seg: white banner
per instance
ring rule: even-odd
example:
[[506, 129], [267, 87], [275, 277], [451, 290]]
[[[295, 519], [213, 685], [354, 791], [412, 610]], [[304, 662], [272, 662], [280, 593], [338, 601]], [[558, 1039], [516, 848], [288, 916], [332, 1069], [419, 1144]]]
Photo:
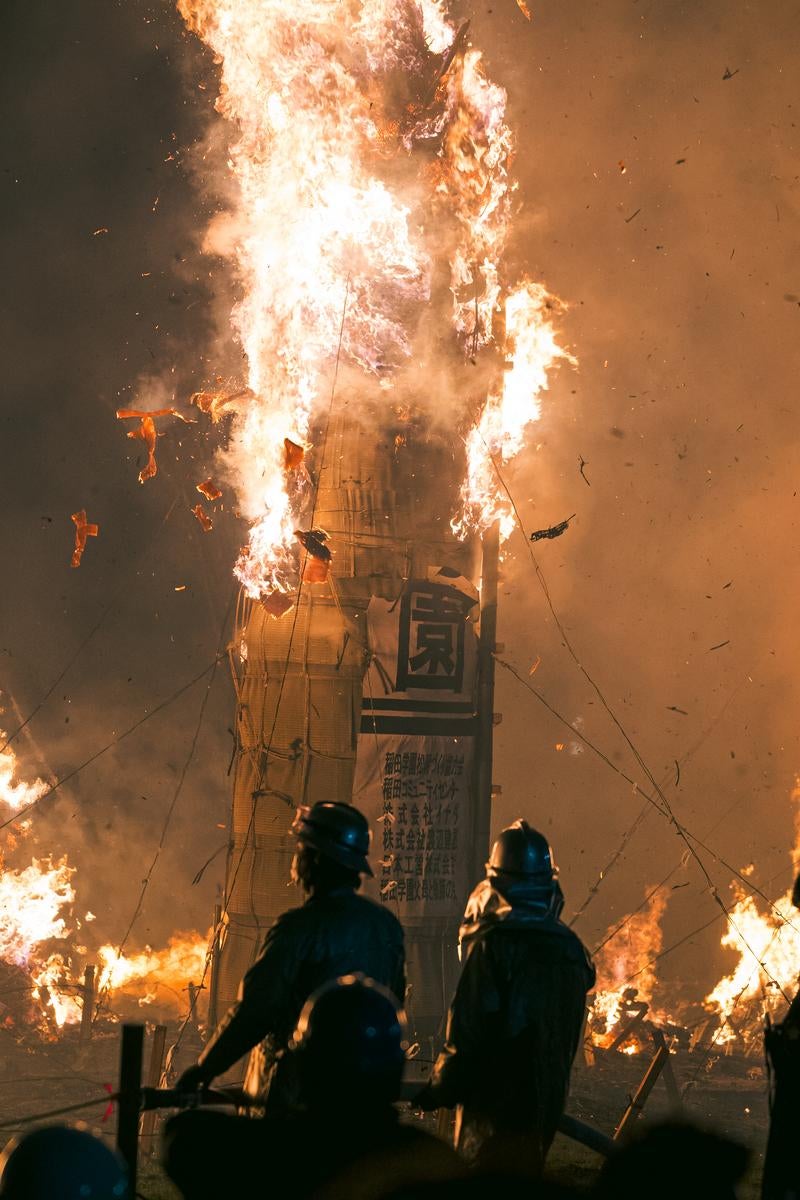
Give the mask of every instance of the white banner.
[[368, 889], [383, 903], [390, 904], [403, 923], [417, 925], [432, 917], [459, 919], [470, 884], [470, 837], [473, 814], [472, 787], [475, 729], [476, 637], [469, 616], [476, 600], [459, 587], [429, 580], [411, 580], [397, 602], [372, 598], [366, 618], [371, 659], [365, 678], [353, 797], [354, 804], [368, 817], [373, 833], [372, 857], [375, 879]]

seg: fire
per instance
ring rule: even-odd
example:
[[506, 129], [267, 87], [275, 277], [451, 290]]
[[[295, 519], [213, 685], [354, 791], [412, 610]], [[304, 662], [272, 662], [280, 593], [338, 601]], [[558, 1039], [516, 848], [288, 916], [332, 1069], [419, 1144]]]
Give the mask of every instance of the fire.
[[[643, 1003], [648, 1006], [648, 1019], [656, 1015], [649, 1011], [657, 981], [655, 967], [652, 961], [662, 948], [663, 937], [661, 923], [667, 902], [667, 894], [663, 889], [654, 892], [645, 908], [629, 917], [626, 924], [595, 956], [598, 984], [592, 1008], [591, 1021], [595, 1041], [602, 1046], [609, 1046], [625, 1025], [626, 991], [635, 991], [630, 1008]], [[621, 1048], [627, 1052], [632, 1052], [624, 1042]], [[646, 895], [653, 889], [647, 888]]]
[[33, 859], [30, 865], [20, 870], [4, 867], [0, 872], [0, 959], [16, 966], [30, 967], [33, 952], [40, 946], [53, 939], [62, 939], [67, 936], [68, 926], [62, 910], [74, 902], [75, 894], [72, 879], [74, 872], [65, 859], [58, 861]]
[[560, 359], [575, 365], [576, 360], [558, 345], [555, 329], [549, 316], [554, 303], [542, 286], [527, 281], [508, 296], [505, 304], [506, 364], [501, 386], [488, 397], [478, 421], [467, 437], [467, 475], [461, 490], [462, 514], [453, 522], [453, 529], [462, 537], [471, 529], [484, 528], [495, 520], [499, 521], [501, 539], [509, 538], [517, 518], [510, 501], [501, 488], [496, 477], [495, 463], [503, 464], [514, 458], [522, 448], [528, 424], [539, 419], [541, 394], [548, 388], [548, 374]]
[[[147, 949], [127, 956], [119, 956], [114, 946], [102, 945], [95, 955], [75, 944], [75, 935], [81, 924], [71, 914], [76, 901], [75, 870], [65, 858], [35, 858], [25, 867], [8, 866], [0, 855], [0, 962], [19, 974], [22, 989], [36, 1005], [25, 1017], [44, 1029], [78, 1023], [82, 1015], [82, 998], [73, 976], [73, 960], [79, 956], [98, 964], [97, 993], [128, 997], [145, 1004], [157, 1001], [160, 1009], [186, 1011], [188, 983], [200, 983], [206, 966], [207, 939], [196, 933], [175, 933], [163, 950]], [[20, 778], [17, 758], [5, 735], [0, 731], [0, 781], [0, 800], [12, 814], [37, 800], [48, 791], [48, 784], [38, 777], [29, 783]], [[87, 912], [82, 920], [90, 925], [96, 918]], [[54, 950], [53, 943], [62, 943], [62, 950]]]
[[[721, 946], [736, 952], [738, 961], [731, 972], [720, 980], [705, 999], [705, 1005], [723, 1021], [715, 1036], [717, 1044], [729, 1043], [749, 1026], [759, 1029], [765, 1011], [779, 1018], [787, 996], [790, 1000], [797, 990], [800, 965], [800, 917], [791, 902], [792, 886], [770, 909], [757, 897], [747, 892], [738, 881], [733, 886], [735, 902], [730, 911], [730, 919], [721, 939]], [[800, 776], [791, 792], [794, 805], [795, 847], [791, 856], [793, 872], [800, 870]]]
[[0, 788], [0, 801], [11, 813], [16, 812], [38, 801], [48, 790], [48, 784], [38, 777], [29, 783], [19, 779], [17, 757], [9, 742], [7, 735], [0, 729]]
[[[208, 247], [231, 256], [243, 294], [231, 318], [246, 359], [246, 381], [242, 387], [195, 393], [191, 401], [213, 417], [233, 415], [225, 474], [236, 482], [242, 515], [250, 522], [249, 538], [234, 571], [254, 599], [292, 591], [299, 561], [294, 540], [306, 478], [288, 471], [286, 446], [302, 447], [328, 406], [334, 365], [341, 359], [351, 370], [389, 385], [411, 356], [422, 305], [429, 300], [434, 255], [448, 255], [453, 327], [465, 353], [472, 356], [495, 341], [501, 304], [501, 262], [510, 223], [512, 134], [505, 120], [506, 94], [484, 74], [480, 53], [468, 46], [466, 24], [456, 31], [441, 0], [358, 0], [347, 6], [324, 0], [177, 0], [183, 20], [214, 50], [221, 71], [217, 109], [231, 126], [229, 162], [239, 192], [234, 210], [209, 229]], [[570, 357], [557, 347], [542, 288], [527, 283], [510, 294], [504, 304], [510, 371], [486, 404], [468, 443], [469, 472], [458, 529], [465, 534], [501, 515], [506, 534], [512, 520], [503, 505], [498, 513], [485, 446], [506, 460], [518, 451], [554, 361]]]
[[170, 938], [165, 949], [159, 951], [149, 947], [140, 952], [127, 956], [118, 954], [117, 948], [108, 944], [101, 946], [96, 955], [99, 966], [98, 989], [137, 999], [140, 1004], [152, 1003], [157, 997], [159, 1005], [183, 1011], [187, 1006], [186, 992], [189, 983], [200, 984], [205, 971], [209, 938], [193, 933], [175, 933]]

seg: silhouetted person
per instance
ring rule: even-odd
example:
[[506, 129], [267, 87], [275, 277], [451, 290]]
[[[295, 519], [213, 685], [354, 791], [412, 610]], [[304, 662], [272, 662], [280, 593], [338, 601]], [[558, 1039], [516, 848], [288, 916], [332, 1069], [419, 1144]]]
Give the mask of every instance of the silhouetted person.
[[464, 966], [448, 1016], [445, 1046], [435, 1065], [431, 1081], [418, 1100], [426, 1108], [458, 1106], [455, 1142], [464, 1155], [483, 1169], [532, 1174], [540, 1172], [566, 1103], [570, 1074], [585, 1015], [585, 998], [596, 977], [590, 958], [577, 936], [559, 919], [564, 903], [551, 850], [544, 837], [521, 819], [502, 832], [491, 853], [486, 878], [473, 892], [468, 902], [460, 936]]
[[209, 1200], [225, 1195], [244, 1195], [250, 1180], [257, 1180], [259, 1194], [270, 1196], [315, 1197], [319, 1200], [375, 1200], [398, 1188], [413, 1186], [423, 1180], [445, 1181], [464, 1173], [463, 1163], [449, 1146], [416, 1127], [400, 1123], [394, 1104], [399, 1095], [405, 1058], [405, 1018], [390, 991], [360, 975], [350, 975], [324, 985], [305, 1005], [287, 1053], [295, 1063], [299, 1097], [305, 1110], [290, 1117], [238, 1118], [207, 1112], [184, 1113], [168, 1122], [165, 1139], [165, 1168], [188, 1200]]
[[735, 1200], [737, 1184], [745, 1172], [749, 1155], [744, 1147], [718, 1135], [681, 1122], [671, 1122], [649, 1128], [606, 1160], [595, 1192], [599, 1200], [677, 1200]]
[[[800, 990], [795, 996], [782, 1023], [768, 1026], [765, 1032], [765, 1048], [771, 1066], [772, 1090], [770, 1109], [770, 1126], [766, 1152], [762, 1185], [762, 1200], [798, 1200], [800, 1196], [800, 1055]], [[800, 874], [793, 887], [792, 901], [795, 907], [800, 908]]]
[[222, 1074], [254, 1047], [259, 1047], [257, 1061], [248, 1072], [248, 1090], [255, 1093], [267, 1084], [266, 1110], [275, 1113], [289, 1111], [297, 1096], [291, 1061], [284, 1053], [305, 1002], [321, 985], [347, 973], [362, 972], [390, 989], [402, 1003], [405, 989], [404, 937], [400, 924], [388, 910], [357, 894], [362, 874], [372, 874], [367, 858], [370, 838], [369, 827], [363, 815], [352, 806], [336, 802], [323, 802], [299, 809], [292, 828], [299, 842], [292, 866], [292, 876], [307, 896], [304, 904], [281, 915], [268, 932], [260, 955], [240, 985], [239, 999], [226, 1014], [193, 1067], [185, 1071], [176, 1084], [179, 1090], [193, 1091]]

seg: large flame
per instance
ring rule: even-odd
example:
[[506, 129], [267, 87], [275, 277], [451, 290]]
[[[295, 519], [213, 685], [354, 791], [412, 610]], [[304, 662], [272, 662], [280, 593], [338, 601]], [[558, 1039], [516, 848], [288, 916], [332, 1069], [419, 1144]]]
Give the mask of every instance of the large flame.
[[552, 299], [541, 285], [526, 282], [509, 295], [505, 303], [506, 368], [501, 386], [488, 397], [478, 421], [467, 437], [467, 475], [461, 490], [462, 511], [453, 524], [454, 530], [461, 535], [499, 520], [501, 539], [506, 539], [514, 529], [516, 518], [512, 503], [498, 481], [498, 467], [514, 458], [522, 448], [528, 425], [540, 416], [540, 396], [548, 388], [548, 373], [560, 358], [574, 363], [575, 359], [559, 347], [549, 313], [553, 307]]
[[[410, 357], [421, 304], [428, 299], [434, 257], [449, 260], [453, 326], [465, 353], [473, 356], [494, 340], [501, 306], [501, 261], [510, 221], [509, 158], [513, 139], [505, 120], [506, 92], [486, 78], [479, 53], [467, 46], [467, 28], [456, 29], [437, 0], [211, 0], [177, 0], [180, 14], [216, 54], [221, 74], [217, 109], [231, 125], [230, 167], [239, 191], [234, 210], [209, 230], [209, 246], [232, 256], [243, 294], [231, 317], [246, 358], [247, 384], [228, 397], [210, 395], [208, 410], [235, 414], [227, 460], [237, 482], [240, 509], [252, 527], [235, 571], [251, 597], [289, 589], [297, 571], [294, 536], [304, 480], [285, 467], [284, 440], [303, 445], [328, 402], [334, 361], [341, 357], [364, 374], [385, 379]], [[550, 368], [562, 354], [546, 314], [544, 289], [525, 284], [505, 304], [511, 368], [497, 394], [491, 397], [469, 442], [469, 472], [458, 531], [480, 528], [501, 514], [506, 534], [512, 519], [492, 494], [488, 451], [509, 458], [518, 451]]]
[[[706, 997], [705, 1005], [723, 1021], [714, 1039], [720, 1044], [731, 1042], [737, 1035], [759, 1027], [765, 1013], [778, 1015], [797, 991], [800, 968], [800, 917], [793, 907], [791, 886], [771, 908], [737, 882], [733, 885], [734, 903], [730, 911], [730, 919], [721, 939], [722, 946], [735, 952], [739, 958], [730, 973], [723, 977]], [[800, 870], [800, 777], [791, 793], [794, 805], [795, 845], [791, 858], [793, 872]]]
[[[0, 803], [11, 813], [17, 812], [40, 799], [48, 789], [48, 785], [44, 780], [37, 778], [29, 782], [19, 779], [19, 769], [16, 754], [9, 741], [9, 736], [0, 729]], [[0, 701], [0, 713], [5, 711]]]
[[160, 1004], [180, 1010], [187, 1007], [186, 992], [190, 983], [200, 985], [205, 973], [208, 948], [208, 938], [193, 932], [173, 934], [162, 951], [147, 946], [143, 951], [129, 955], [119, 955], [116, 947], [108, 944], [101, 946], [96, 955], [99, 965], [98, 985], [101, 990], [136, 998], [141, 1003], [151, 1003], [156, 997]]
[[[608, 931], [609, 940], [595, 956], [598, 984], [592, 1006], [591, 1021], [595, 1041], [602, 1046], [610, 1045], [626, 1024], [623, 1014], [626, 988], [635, 989], [637, 1002], [644, 1002], [651, 1006], [657, 981], [654, 959], [662, 948], [663, 938], [661, 923], [667, 902], [667, 893], [661, 889], [653, 892], [646, 906], [639, 912], [628, 917], [623, 928], [616, 935], [613, 928]], [[648, 1010], [648, 1019], [662, 1019], [663, 1013]], [[622, 1043], [620, 1049], [627, 1049], [626, 1043]], [[653, 889], [647, 888], [646, 895]]]

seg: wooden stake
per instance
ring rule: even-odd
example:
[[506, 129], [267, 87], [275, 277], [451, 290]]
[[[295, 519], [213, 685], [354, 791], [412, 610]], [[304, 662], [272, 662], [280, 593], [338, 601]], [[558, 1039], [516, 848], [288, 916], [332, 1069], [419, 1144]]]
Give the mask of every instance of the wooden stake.
[[[167, 1029], [166, 1025], [157, 1025], [154, 1031], [147, 1080], [148, 1087], [156, 1088], [160, 1086], [164, 1065]], [[146, 1153], [152, 1154], [154, 1149], [153, 1145], [156, 1129], [156, 1109], [151, 1109], [144, 1114], [141, 1124], [141, 1135]]]
[[670, 1107], [677, 1111], [681, 1111], [683, 1107], [681, 1094], [676, 1081], [672, 1065], [671, 1056], [661, 1029], [655, 1027], [651, 1028], [651, 1035], [656, 1048], [659, 1049], [663, 1046], [667, 1054], [662, 1071], [664, 1081], [669, 1101]]
[[658, 1048], [636, 1092], [625, 1111], [612, 1137], [615, 1142], [622, 1138], [629, 1125], [633, 1123], [642, 1111], [649, 1095], [663, 1069], [669, 1055], [669, 1051], [662, 1038], [662, 1043]]
[[130, 1197], [136, 1196], [139, 1122], [144, 1029], [144, 1025], [124, 1024], [122, 1028], [120, 1055], [119, 1092], [116, 1145], [128, 1168], [128, 1185]]
[[82, 992], [83, 1001], [79, 1039], [81, 1044], [87, 1042], [91, 1039], [93, 1013], [95, 997], [95, 965], [86, 965], [84, 972], [84, 978]]
[[220, 951], [220, 945], [222, 909], [221, 904], [216, 904], [214, 911], [214, 938], [212, 946], [210, 973], [209, 998], [207, 1021], [207, 1036], [214, 1032], [218, 1023]]

